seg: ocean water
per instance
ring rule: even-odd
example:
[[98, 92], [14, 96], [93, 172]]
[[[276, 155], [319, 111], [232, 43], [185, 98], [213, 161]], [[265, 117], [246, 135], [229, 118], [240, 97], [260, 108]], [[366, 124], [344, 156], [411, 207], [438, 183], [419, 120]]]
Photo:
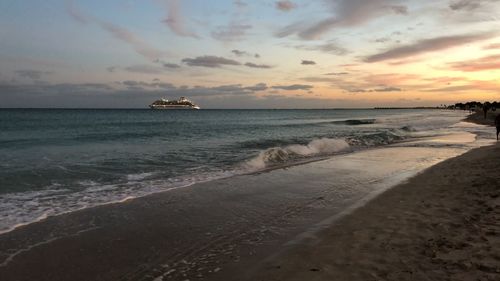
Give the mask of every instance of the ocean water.
[[46, 217], [93, 206], [115, 202], [225, 177], [262, 171], [330, 157], [340, 153], [346, 153], [409, 141], [422, 140], [421, 145], [425, 145], [425, 138], [446, 135], [465, 130], [456, 124], [466, 115], [459, 111], [423, 110], [212, 110], [186, 111], [116, 110], [59, 110], [13, 109], [0, 111], [0, 233]]

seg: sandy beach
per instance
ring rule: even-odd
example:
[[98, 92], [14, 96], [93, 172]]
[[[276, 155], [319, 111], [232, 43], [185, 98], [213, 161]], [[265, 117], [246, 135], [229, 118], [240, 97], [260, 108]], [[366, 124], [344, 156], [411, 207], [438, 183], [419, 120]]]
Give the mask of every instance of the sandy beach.
[[498, 172], [499, 163], [500, 145], [496, 145], [477, 149], [458, 157], [439, 164], [412, 179], [408, 182], [388, 191], [368, 204], [342, 219], [306, 243], [291, 249], [271, 259], [248, 280], [500, 280], [500, 226], [498, 222], [500, 218], [500, 176]]
[[472, 114], [468, 115], [465, 119], [465, 121], [473, 123], [491, 126], [495, 125], [494, 121], [497, 115], [500, 114], [500, 111], [493, 111], [489, 110], [486, 115], [486, 118], [484, 118], [484, 114], [482, 110], [478, 110], [478, 111]]
[[453, 143], [466, 141], [473, 145], [475, 138], [471, 133], [454, 133], [446, 137], [440, 136], [337, 156], [324, 160], [267, 172], [240, 176], [198, 184], [119, 203], [104, 205], [48, 218], [0, 235], [0, 280], [297, 280], [498, 280], [500, 272], [498, 209], [499, 202], [498, 145], [483, 147], [464, 153], [467, 149]]

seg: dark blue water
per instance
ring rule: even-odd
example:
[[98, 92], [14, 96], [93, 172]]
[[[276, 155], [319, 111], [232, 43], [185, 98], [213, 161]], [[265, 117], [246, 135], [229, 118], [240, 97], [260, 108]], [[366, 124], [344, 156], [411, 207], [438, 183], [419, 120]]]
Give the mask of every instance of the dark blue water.
[[96, 205], [208, 180], [292, 163], [342, 152], [400, 141], [410, 136], [411, 132], [451, 124], [456, 118], [435, 120], [429, 117], [443, 115], [440, 111], [430, 110], [200, 110], [196, 111], [110, 110], [13, 110], [0, 110], [0, 215], [6, 223], [0, 226], [0, 230], [44, 216]]
[[45, 188], [52, 184], [75, 185], [69, 188], [77, 188], [79, 181], [93, 181], [103, 183], [126, 182], [131, 174], [158, 173], [156, 177], [174, 177], [186, 174], [224, 170], [255, 156], [258, 151], [272, 147], [294, 144], [306, 144], [314, 138], [336, 138], [352, 134], [342, 122], [334, 123], [335, 119], [352, 118], [372, 118], [373, 111], [273, 110], [217, 110], [183, 111], [119, 110], [1, 110], [0, 154], [2, 159], [0, 174], [1, 193]]

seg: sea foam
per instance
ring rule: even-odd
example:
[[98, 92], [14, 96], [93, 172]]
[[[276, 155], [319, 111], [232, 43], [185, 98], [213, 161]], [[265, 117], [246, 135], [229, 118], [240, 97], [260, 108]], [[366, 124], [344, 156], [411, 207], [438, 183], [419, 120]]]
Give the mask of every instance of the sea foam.
[[325, 155], [332, 154], [349, 148], [349, 144], [343, 139], [337, 139], [321, 138], [319, 139], [314, 139], [306, 145], [301, 145], [297, 144], [284, 147], [273, 147], [260, 152], [257, 156], [247, 161], [245, 164], [250, 170], [260, 170], [276, 164], [284, 163], [291, 160], [303, 157]]

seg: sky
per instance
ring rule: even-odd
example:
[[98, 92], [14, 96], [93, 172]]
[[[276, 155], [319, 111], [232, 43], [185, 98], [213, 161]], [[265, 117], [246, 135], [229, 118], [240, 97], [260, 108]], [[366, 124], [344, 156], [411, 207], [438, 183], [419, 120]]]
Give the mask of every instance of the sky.
[[203, 108], [345, 108], [431, 106], [461, 102], [500, 100], [500, 1], [496, 0], [190, 0], [40, 0], [29, 1], [0, 0], [0, 108], [25, 107], [72, 108], [145, 108], [157, 98], [176, 99], [184, 95]]

